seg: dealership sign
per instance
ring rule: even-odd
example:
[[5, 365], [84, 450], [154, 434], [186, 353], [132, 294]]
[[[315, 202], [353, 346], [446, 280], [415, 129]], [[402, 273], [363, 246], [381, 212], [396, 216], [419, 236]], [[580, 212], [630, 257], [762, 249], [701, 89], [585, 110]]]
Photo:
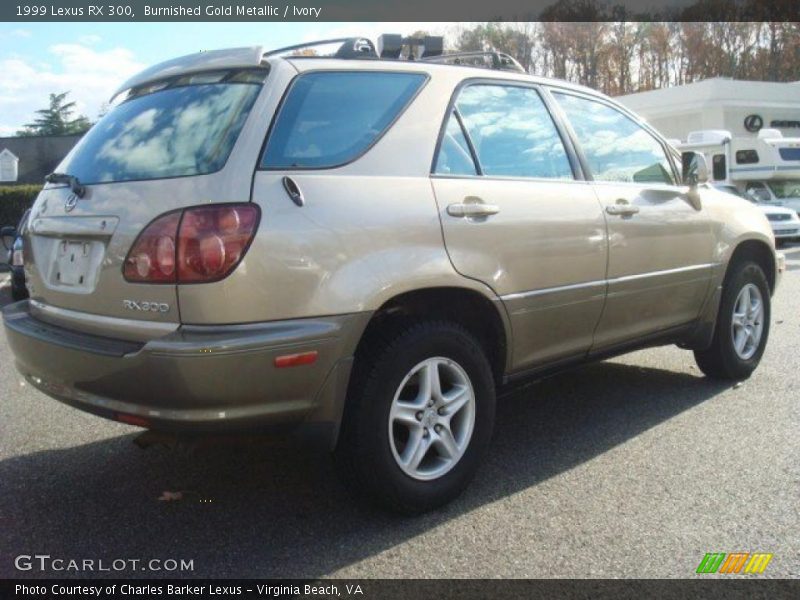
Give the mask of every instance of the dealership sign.
[[[763, 126], [763, 118], [757, 114], [751, 114], [744, 118], [744, 126], [747, 131], [755, 133], [759, 131]], [[788, 128], [796, 128], [800, 129], [800, 120], [772, 120], [770, 123], [770, 127], [787, 129]]]

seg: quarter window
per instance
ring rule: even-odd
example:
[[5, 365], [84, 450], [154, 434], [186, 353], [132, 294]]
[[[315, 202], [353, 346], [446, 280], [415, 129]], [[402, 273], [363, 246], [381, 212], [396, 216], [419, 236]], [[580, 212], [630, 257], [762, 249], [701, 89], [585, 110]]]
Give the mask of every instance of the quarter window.
[[444, 133], [436, 163], [435, 172], [440, 174], [463, 175], [477, 175], [478, 171], [462, 128], [455, 116], [451, 115]]
[[319, 72], [298, 76], [285, 98], [269, 137], [261, 164], [262, 168], [328, 168], [342, 165], [357, 158], [378, 140], [408, 104], [425, 81], [425, 75], [411, 73], [359, 72]]
[[612, 107], [599, 102], [567, 94], [553, 93], [570, 122], [580, 144], [594, 179], [600, 181], [675, 184], [672, 168], [662, 145], [658, 140], [628, 116]]
[[[538, 178], [573, 179], [573, 172], [561, 139], [548, 111], [536, 90], [531, 88], [503, 85], [474, 84], [462, 89], [454, 108], [458, 113], [477, 157], [481, 173], [488, 176]], [[474, 164], [470, 166], [471, 154], [455, 114], [451, 114], [436, 164], [435, 173], [446, 173], [446, 168], [459, 169], [462, 174], [474, 174], [478, 170]]]

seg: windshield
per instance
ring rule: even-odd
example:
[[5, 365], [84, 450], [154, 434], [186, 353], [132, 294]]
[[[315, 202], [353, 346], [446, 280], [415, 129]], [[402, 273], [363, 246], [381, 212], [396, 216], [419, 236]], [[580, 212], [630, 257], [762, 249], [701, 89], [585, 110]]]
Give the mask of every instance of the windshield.
[[[184, 78], [141, 92], [133, 91], [131, 97], [103, 117], [86, 135], [58, 170], [78, 178], [82, 184], [152, 179], [207, 174], [217, 171], [224, 166], [261, 86], [247, 78], [216, 75], [209, 84], [209, 75]], [[260, 78], [263, 83], [263, 71]]]
[[784, 181], [767, 182], [774, 195], [779, 199], [800, 198], [800, 180], [788, 180]]

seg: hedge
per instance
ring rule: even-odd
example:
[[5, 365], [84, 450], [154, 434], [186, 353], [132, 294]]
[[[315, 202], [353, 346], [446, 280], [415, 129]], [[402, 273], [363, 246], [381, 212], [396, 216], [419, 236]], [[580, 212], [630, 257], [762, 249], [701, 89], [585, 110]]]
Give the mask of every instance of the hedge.
[[16, 186], [0, 186], [0, 226], [12, 225], [16, 226], [26, 210], [31, 207], [42, 186], [38, 185], [18, 185]]

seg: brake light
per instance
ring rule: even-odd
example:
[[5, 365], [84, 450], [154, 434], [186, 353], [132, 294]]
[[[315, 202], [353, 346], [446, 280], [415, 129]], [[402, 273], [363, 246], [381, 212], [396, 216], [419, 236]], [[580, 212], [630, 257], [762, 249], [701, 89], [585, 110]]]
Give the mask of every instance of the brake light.
[[200, 283], [220, 280], [232, 272], [245, 254], [254, 236], [259, 220], [259, 210], [256, 204], [226, 204], [192, 208], [166, 214], [153, 221], [141, 232], [126, 258], [123, 269], [125, 280], [132, 282], [161, 283]]

